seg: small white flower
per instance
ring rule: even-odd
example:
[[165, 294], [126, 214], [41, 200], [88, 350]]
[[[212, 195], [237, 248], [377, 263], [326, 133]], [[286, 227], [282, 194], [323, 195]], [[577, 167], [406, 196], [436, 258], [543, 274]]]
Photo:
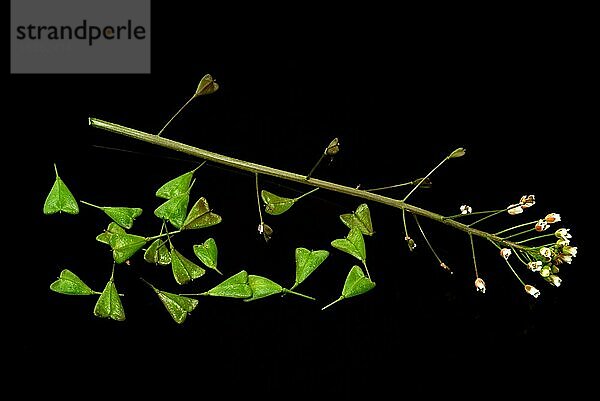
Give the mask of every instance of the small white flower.
[[560, 214], [556, 213], [551, 213], [547, 215], [546, 216], [544, 220], [548, 223], [551, 224], [556, 223], [561, 221], [561, 217]]
[[525, 209], [535, 205], [535, 195], [525, 195], [527, 196], [522, 196], [519, 203]]
[[552, 253], [551, 249], [550, 249], [546, 247], [542, 247], [539, 251], [540, 255], [545, 258], [548, 259], [552, 257]]
[[560, 247], [565, 246], [570, 244], [570, 240], [568, 239], [559, 239], [556, 243], [556, 245]]
[[510, 215], [517, 215], [523, 213], [524, 209], [519, 205], [511, 205], [507, 211]]
[[551, 283], [551, 284], [557, 287], [558, 287], [561, 285], [562, 281], [563, 280], [559, 277], [555, 275], [551, 275], [550, 274], [549, 279]]
[[562, 249], [562, 253], [569, 256], [576, 257], [577, 255], [577, 247], [575, 246], [564, 245]]
[[555, 236], [558, 238], [565, 240], [572, 238], [572, 236], [569, 232], [570, 229], [561, 228], [555, 232]]
[[542, 262], [540, 261], [531, 261], [533, 262], [529, 262], [527, 266], [533, 272], [539, 272], [542, 268]]
[[467, 205], [461, 205], [460, 208], [461, 214], [464, 215], [472, 213], [472, 207], [471, 207]]
[[538, 298], [540, 294], [540, 291], [534, 287], [530, 285], [525, 285], [525, 291], [529, 294], [535, 298]]
[[258, 232], [259, 234], [263, 234], [264, 230], [264, 223], [260, 223], [258, 226]]
[[506, 261], [511, 256], [512, 252], [511, 250], [507, 248], [504, 248], [500, 250], [500, 254]]
[[486, 285], [483, 279], [479, 278], [478, 277], [475, 281], [475, 286], [478, 292], [480, 292], [485, 293], [486, 289]]
[[542, 219], [541, 219], [536, 223], [535, 228], [535, 230], [538, 232], [542, 232], [546, 230], [550, 227], [548, 222], [546, 220]]

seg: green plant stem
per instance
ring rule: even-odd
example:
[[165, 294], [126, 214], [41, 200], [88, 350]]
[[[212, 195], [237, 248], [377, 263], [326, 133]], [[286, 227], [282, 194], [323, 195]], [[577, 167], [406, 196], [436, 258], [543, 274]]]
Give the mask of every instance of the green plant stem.
[[407, 182], [399, 184], [381, 187], [366, 189], [363, 190], [366, 191], [371, 192], [385, 190], [390, 189], [397, 188], [410, 185], [413, 185], [414, 181], [409, 181], [411, 182]]
[[362, 260], [363, 265], [365, 268], [366, 273], [368, 278], [369, 278], [370, 281], [371, 279], [371, 278], [366, 262], [366, 260]]
[[406, 219], [405, 214], [406, 216], [406, 211], [403, 207], [402, 212], [402, 217], [404, 229], [405, 235], [405, 239], [410, 238], [410, 236], [408, 235]]
[[519, 260], [520, 261], [525, 265], [527, 266], [528, 264], [527, 262], [523, 260], [521, 254], [520, 256], [520, 251], [513, 248], [512, 250], [513, 252]]
[[513, 234], [512, 234], [503, 238], [508, 239], [515, 237], [528, 233], [535, 231], [535, 228], [531, 229], [530, 229]]
[[506, 260], [506, 262], [510, 269], [518, 280], [523, 286], [527, 285], [525, 283], [516, 272], [508, 260]]
[[472, 251], [473, 260], [474, 264], [474, 268], [476, 279], [479, 278], [477, 265], [475, 252], [474, 243], [473, 237], [471, 233], [469, 233], [470, 242]]
[[500, 210], [482, 211], [480, 211], [464, 214], [462, 213], [449, 216], [446, 216], [445, 219], [452, 219], [457, 218], [466, 217], [474, 215], [487, 214], [495, 213], [504, 211], [504, 209]]
[[260, 199], [259, 187], [258, 178], [258, 173], [255, 173], [255, 179], [256, 195], [258, 207], [258, 209], [259, 217], [261, 228], [264, 223], [262, 213]]
[[422, 235], [426, 243], [433, 254], [439, 263], [442, 264], [443, 262], [435, 251], [433, 247], [429, 241], [427, 237], [418, 220], [417, 216], [413, 215], [414, 218], [418, 228]]
[[163, 233], [155, 236], [150, 237], [146, 237], [145, 239], [147, 242], [151, 241], [167, 236], [175, 235], [183, 231], [181, 230], [175, 230], [177, 231]]
[[241, 160], [205, 150], [155, 135], [94, 118], [89, 118], [89, 123], [92, 127], [110, 132], [196, 157], [212, 162], [241, 170], [275, 177], [281, 179], [320, 188], [382, 204], [406, 211], [438, 222], [455, 229], [499, 243], [508, 247], [513, 246], [518, 249], [528, 250], [528, 247], [508, 241], [490, 233], [470, 227], [457, 221], [446, 219], [441, 215], [407, 203], [403, 201], [347, 186], [312, 178], [306, 181], [306, 176], [267, 166]]
[[289, 289], [285, 289], [284, 287], [283, 291], [283, 295], [284, 294], [288, 293], [314, 301], [316, 301], [316, 298], [300, 293]]
[[[505, 259], [506, 262], [512, 272], [522, 285], [526, 285], [525, 284], [524, 282], [516, 272], [508, 260], [509, 259]], [[498, 244], [491, 240], [490, 240], [494, 246], [495, 246], [499, 249], [502, 249]], [[514, 248], [513, 251], [515, 251]]]
[[102, 210], [103, 208], [99, 206], [93, 204], [85, 201], [84, 200], [80, 200], [79, 202], [85, 205], [98, 209]]
[[543, 238], [554, 236], [556, 235], [554, 233], [550, 233], [550, 234], [543, 235], [526, 239], [515, 243], [516, 244], [520, 244], [524, 243], [538, 239]]
[[495, 233], [494, 235], [498, 235], [523, 227], [537, 223], [538, 220], [534, 220], [534, 221], [521, 224], [517, 225]]
[[325, 306], [321, 309], [322, 311], [330, 307], [344, 299], [343, 295], [342, 297], [341, 295], [339, 298], [331, 302]]
[[162, 133], [173, 120], [188, 106], [191, 101], [195, 99], [196, 95], [194, 95], [174, 114], [162, 128], [157, 135], [158, 136], [160, 136]]
[[180, 293], [176, 295], [185, 296], [211, 296], [206, 292], [202, 292], [204, 293]]
[[306, 175], [305, 180], [310, 180], [312, 175], [316, 169], [320, 164], [326, 155], [326, 153], [322, 153], [320, 157], [317, 162], [311, 169], [307, 176]]
[[503, 209], [482, 218], [468, 225], [470, 227], [481, 222], [486, 220], [499, 214], [503, 213], [506, 209]]
[[305, 197], [310, 195], [320, 189], [321, 188], [315, 188], [311, 190], [294, 199], [295, 202]]
[[449, 159], [449, 157], [446, 157], [436, 166], [416, 185], [413, 188], [403, 199], [404, 203], [421, 185], [421, 184]]
[[152, 289], [156, 292], [158, 293], [159, 291], [156, 287], [146, 280], [144, 278], [140, 277], [140, 280], [143, 282]]

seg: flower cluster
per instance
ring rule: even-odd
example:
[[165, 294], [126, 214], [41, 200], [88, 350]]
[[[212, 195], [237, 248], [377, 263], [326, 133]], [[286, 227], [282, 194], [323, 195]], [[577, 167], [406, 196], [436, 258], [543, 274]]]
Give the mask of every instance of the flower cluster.
[[[529, 238], [522, 239], [523, 236], [529, 233], [542, 233], [548, 230], [554, 224], [562, 221], [561, 215], [557, 213], [549, 213], [543, 218], [532, 222], [516, 225], [500, 231], [494, 235], [502, 238], [504, 247], [500, 247], [500, 242], [491, 241], [498, 247], [500, 255], [506, 262], [510, 269], [521, 283], [527, 293], [536, 298], [540, 296], [540, 291], [533, 286], [524, 282], [512, 265], [510, 260], [513, 255], [531, 271], [537, 273], [546, 281], [557, 288], [561, 285], [562, 280], [559, 276], [560, 266], [564, 264], [571, 264], [577, 253], [577, 247], [570, 244], [572, 236], [567, 228], [559, 228], [552, 234], [535, 235]], [[521, 214], [536, 203], [534, 195], [523, 195], [518, 203], [512, 204], [505, 209], [508, 214], [513, 215]], [[556, 242], [539, 246], [529, 246], [524, 244], [535, 240], [539, 240], [547, 237], [557, 237]], [[475, 285], [477, 291], [485, 292], [485, 283], [479, 277], [475, 263], [476, 280]], [[466, 206], [461, 206], [461, 213], [468, 213]], [[520, 228], [529, 227], [523, 231], [515, 232]], [[499, 214], [497, 210], [493, 215]]]
[[[529, 252], [529, 256], [533, 259], [527, 266], [532, 272], [537, 272], [548, 282], [556, 287], [560, 286], [562, 281], [558, 274], [560, 269], [559, 266], [563, 264], [571, 264], [573, 259], [577, 254], [577, 247], [569, 245], [572, 236], [566, 228], [556, 230], [555, 235], [558, 239], [555, 244], [551, 245], [534, 248]], [[553, 214], [558, 219], [554, 221], [560, 221], [560, 216]], [[545, 220], [548, 221], [550, 215], [548, 215]]]

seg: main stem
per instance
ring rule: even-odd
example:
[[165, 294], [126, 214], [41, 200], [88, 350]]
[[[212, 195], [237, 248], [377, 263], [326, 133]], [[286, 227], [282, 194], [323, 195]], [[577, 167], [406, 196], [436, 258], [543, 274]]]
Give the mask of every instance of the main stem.
[[306, 176], [230, 157], [198, 148], [162, 137], [109, 122], [94, 118], [89, 118], [89, 124], [93, 127], [152, 144], [196, 157], [219, 164], [246, 171], [275, 177], [281, 179], [336, 192], [397, 208], [438, 222], [467, 233], [484, 238], [509, 247], [526, 250], [528, 247], [504, 240], [496, 235], [470, 227], [457, 221], [446, 219], [441, 215], [407, 203], [403, 201], [358, 189], [314, 178], [306, 181]]

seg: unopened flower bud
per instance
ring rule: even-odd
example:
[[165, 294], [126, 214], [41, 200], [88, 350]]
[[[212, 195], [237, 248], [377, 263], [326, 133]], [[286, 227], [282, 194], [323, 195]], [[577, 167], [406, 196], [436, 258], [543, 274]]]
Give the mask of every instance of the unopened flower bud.
[[410, 251], [413, 252], [416, 247], [417, 246], [414, 240], [408, 236], [405, 236], [405, 241], [406, 241]]
[[445, 271], [451, 273], [449, 274], [453, 274], [452, 270], [443, 262], [441, 263], [440, 264], [440, 265]]
[[556, 213], [551, 213], [547, 215], [546, 216], [544, 220], [550, 224], [556, 223], [561, 221], [561, 217], [560, 214]]
[[544, 266], [540, 271], [540, 275], [545, 278], [550, 276], [551, 272], [550, 266]]
[[448, 157], [448, 159], [458, 158], [463, 156], [466, 154], [466, 150], [465, 149], [461, 147], [454, 150]]
[[511, 250], [507, 248], [504, 248], [500, 250], [500, 255], [506, 260], [508, 260], [512, 253], [512, 251]]
[[472, 212], [472, 207], [467, 205], [462, 205], [461, 204], [460, 209], [462, 215], [471, 214]]
[[533, 262], [529, 262], [527, 266], [533, 272], [539, 272], [542, 268], [542, 262], [540, 261], [531, 261]]
[[536, 223], [535, 228], [535, 230], [538, 232], [542, 232], [548, 229], [549, 227], [549, 225], [547, 221], [543, 219], [541, 219]]
[[522, 196], [519, 203], [524, 209], [531, 207], [531, 206], [535, 205], [535, 195], [525, 195], [527, 196]]
[[524, 209], [519, 205], [511, 205], [507, 211], [510, 215], [517, 215], [523, 213]]
[[562, 281], [563, 280], [559, 277], [555, 275], [551, 275], [548, 277], [548, 281], [553, 285], [556, 287], [558, 287], [561, 285]]
[[529, 294], [535, 298], [538, 298], [540, 294], [540, 291], [534, 287], [530, 285], [525, 285], [525, 291]]
[[486, 285], [483, 279], [479, 278], [478, 277], [475, 281], [475, 286], [477, 291], [480, 292], [485, 293], [486, 289]]

